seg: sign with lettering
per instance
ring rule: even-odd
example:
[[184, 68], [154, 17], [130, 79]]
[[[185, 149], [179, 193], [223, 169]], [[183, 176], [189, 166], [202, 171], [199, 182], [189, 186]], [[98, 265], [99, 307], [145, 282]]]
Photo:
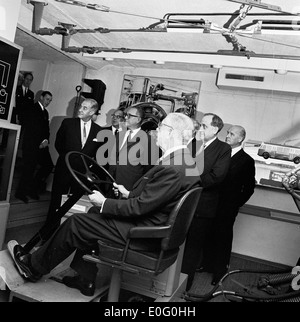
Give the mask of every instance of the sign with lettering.
[[21, 57], [22, 55], [22, 48], [12, 43], [5, 39], [0, 37], [0, 119], [10, 121], [13, 106], [15, 102], [14, 96], [15, 94], [15, 89], [19, 71]]

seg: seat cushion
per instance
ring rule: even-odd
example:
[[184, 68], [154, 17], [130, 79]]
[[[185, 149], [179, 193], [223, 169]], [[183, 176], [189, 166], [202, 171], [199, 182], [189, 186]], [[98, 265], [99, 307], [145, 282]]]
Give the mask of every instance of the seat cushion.
[[[156, 251], [134, 250], [129, 249], [126, 257], [124, 263], [122, 263], [123, 254], [125, 246], [119, 244], [115, 244], [109, 241], [98, 241], [99, 249], [99, 258], [103, 261], [109, 262], [110, 263], [122, 265], [127, 264], [155, 272], [156, 266], [159, 259], [160, 251]], [[160, 273], [170, 266], [176, 261], [179, 250], [179, 247], [177, 249], [166, 251], [163, 255], [156, 273]]]

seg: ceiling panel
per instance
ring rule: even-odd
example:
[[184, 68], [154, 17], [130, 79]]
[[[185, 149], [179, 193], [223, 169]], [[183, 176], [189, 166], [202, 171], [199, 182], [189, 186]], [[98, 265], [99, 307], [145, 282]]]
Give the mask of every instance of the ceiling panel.
[[[97, 10], [87, 8], [89, 1], [55, 0], [45, 1], [40, 27], [52, 31], [52, 35], [36, 35], [31, 32], [32, 26], [34, 3], [43, 3], [43, 1], [32, 1], [22, 0], [19, 22], [16, 38], [16, 43], [24, 47], [24, 55], [35, 57], [41, 57], [40, 51], [43, 51], [43, 57], [59, 60], [68, 60], [73, 59], [93, 68], [100, 68], [106, 64], [101, 57], [95, 58], [82, 56], [83, 47], [87, 47], [94, 53], [102, 53], [102, 57], [110, 53], [122, 52], [126, 48], [133, 53], [148, 52], [150, 57], [154, 52], [210, 54], [227, 55], [238, 55], [248, 53], [262, 57], [292, 59], [300, 59], [300, 16], [294, 14], [300, 11], [299, 0], [273, 0], [267, 3], [257, 0], [251, 2], [271, 8], [280, 7], [283, 12], [249, 6], [249, 0], [245, 0], [245, 5], [241, 1], [215, 0], [203, 0], [199, 1], [191, 0], [154, 0], [150, 1], [132, 0], [93, 0], [92, 3]], [[147, 67], [150, 63], [153, 68], [195, 69], [195, 66], [188, 66], [180, 63], [180, 54], [177, 62], [168, 63], [163, 66], [154, 66], [152, 60], [134, 59], [132, 54], [129, 59], [114, 59], [113, 64], [121, 66]], [[77, 48], [78, 53], [68, 53], [61, 51], [63, 35], [53, 33], [56, 27], [62, 27], [59, 23], [72, 24], [74, 29], [69, 29], [70, 40], [67, 47]], [[165, 27], [171, 22], [177, 26], [182, 25], [182, 19], [188, 19], [193, 22], [184, 22], [183, 26], [194, 27], [197, 19], [197, 32], [186, 28], [181, 33], [177, 28], [176, 32], [167, 32]], [[124, 31], [124, 29], [137, 29], [146, 28], [154, 23], [159, 24], [150, 32], [146, 30], [133, 32]], [[166, 14], [171, 14], [169, 21], [163, 20]], [[107, 33], [101, 33], [99, 28], [106, 28]], [[261, 32], [257, 31], [258, 26], [263, 26]], [[236, 18], [241, 14], [239, 24]], [[56, 48], [50, 52], [49, 46]], [[200, 25], [199, 20], [206, 23]], [[250, 32], [256, 28], [256, 33]], [[200, 65], [197, 69], [204, 67]]]

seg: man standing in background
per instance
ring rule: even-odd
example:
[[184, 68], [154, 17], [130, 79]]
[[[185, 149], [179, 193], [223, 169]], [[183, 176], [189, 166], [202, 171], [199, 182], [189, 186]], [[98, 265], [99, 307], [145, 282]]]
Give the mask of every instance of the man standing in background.
[[12, 123], [23, 125], [24, 121], [24, 117], [27, 113], [29, 108], [34, 105], [34, 92], [29, 89], [30, 86], [34, 78], [32, 73], [30, 72], [26, 72], [25, 74], [24, 72], [22, 84], [17, 86], [16, 91], [16, 105], [15, 110], [12, 117]]
[[187, 236], [182, 266], [182, 272], [188, 274], [187, 291], [191, 287], [197, 267], [203, 256], [203, 249], [214, 218], [216, 214], [220, 193], [220, 186], [228, 171], [230, 162], [231, 148], [227, 143], [221, 141], [217, 138], [218, 134], [222, 129], [224, 125], [223, 121], [219, 116], [212, 113], [205, 113], [200, 123], [204, 136], [204, 144], [203, 148], [204, 158], [204, 169], [200, 177], [202, 183], [203, 189], [194, 217]]
[[205, 246], [203, 267], [213, 274], [212, 285], [216, 285], [227, 272], [229, 266], [233, 239], [233, 229], [234, 223], [239, 211], [239, 208], [247, 202], [254, 192], [255, 186], [255, 164], [253, 158], [248, 155], [243, 149], [242, 145], [246, 136], [246, 132], [244, 128], [237, 125], [229, 127], [225, 141], [232, 147], [230, 166], [227, 175], [221, 185], [220, 192], [220, 198], [217, 213], [214, 219], [210, 234], [209, 233], [208, 241]]
[[[37, 200], [39, 199], [38, 193], [40, 188], [45, 184], [47, 179], [53, 168], [53, 163], [49, 151], [49, 139], [50, 135], [49, 120], [49, 114], [46, 108], [48, 107], [52, 100], [52, 94], [48, 91], [43, 91], [38, 102], [31, 106], [27, 106], [28, 108], [22, 117], [22, 129], [23, 133], [22, 152], [22, 158], [23, 166], [21, 178], [15, 195], [16, 198], [21, 200], [25, 203], [28, 203], [28, 197]], [[36, 169], [38, 165], [40, 169]]]
[[124, 114], [125, 120], [125, 125], [127, 129], [122, 131], [115, 141], [115, 144], [112, 150], [109, 162], [109, 171], [118, 184], [124, 185], [127, 190], [132, 190], [133, 186], [139, 178], [140, 179], [155, 163], [159, 157], [159, 150], [155, 143], [154, 139], [144, 131], [141, 128], [145, 114], [144, 108], [138, 105], [131, 105]]
[[51, 192], [51, 198], [46, 221], [46, 225], [51, 221], [57, 221], [55, 226], [59, 226], [60, 220], [54, 218], [56, 211], [61, 205], [62, 195], [67, 194], [76, 190], [81, 189], [77, 183], [73, 181], [73, 177], [67, 167], [65, 160], [66, 154], [71, 151], [80, 152], [92, 158], [96, 158], [96, 152], [101, 144], [96, 141], [97, 134], [102, 128], [92, 120], [98, 113], [99, 107], [96, 100], [88, 98], [83, 101], [78, 111], [78, 117], [74, 118], [67, 118], [63, 120], [61, 125], [56, 134], [55, 147], [59, 155], [58, 159], [56, 163]]

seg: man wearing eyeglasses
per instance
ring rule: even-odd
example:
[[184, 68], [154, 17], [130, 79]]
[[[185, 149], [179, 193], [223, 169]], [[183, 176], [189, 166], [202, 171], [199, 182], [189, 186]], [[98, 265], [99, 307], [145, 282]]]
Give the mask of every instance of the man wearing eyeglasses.
[[119, 135], [122, 130], [122, 128], [121, 124], [123, 124], [125, 120], [124, 116], [124, 112], [121, 109], [117, 109], [116, 111], [115, 109], [111, 115], [111, 126], [107, 128], [103, 128], [106, 129], [108, 129], [112, 131], [114, 136], [115, 136]]
[[109, 163], [109, 171], [118, 183], [124, 185], [126, 189], [131, 190], [136, 181], [142, 177], [155, 163], [159, 156], [159, 150], [155, 143], [153, 138], [140, 128], [141, 127], [145, 114], [144, 109], [137, 104], [128, 108], [124, 114], [125, 121], [124, 126], [124, 130], [121, 131], [118, 139], [112, 150], [111, 157]]
[[[189, 190], [200, 185], [200, 175], [187, 147], [187, 143], [192, 138], [193, 123], [190, 118], [180, 113], [169, 113], [157, 131], [157, 143], [163, 151], [163, 155], [159, 163], [148, 171], [134, 186], [130, 192], [124, 186], [115, 184], [115, 189], [122, 195], [122, 199], [107, 198], [95, 190], [89, 197], [93, 206], [88, 213], [80, 213], [70, 216], [54, 233], [46, 243], [31, 254], [26, 254], [22, 246], [16, 245], [13, 249], [13, 258], [20, 270], [26, 274], [26, 279], [36, 283], [42, 276], [47, 274], [60, 263], [76, 251], [71, 267], [78, 273], [75, 277], [64, 277], [63, 283], [69, 287], [79, 289], [85, 296], [92, 296], [95, 291], [95, 281], [98, 269], [95, 264], [84, 261], [82, 256], [92, 250], [97, 248], [97, 241], [105, 239], [125, 247], [129, 230], [133, 227], [153, 227], [165, 224], [171, 212], [180, 198]], [[149, 238], [129, 247], [138, 251], [151, 251], [160, 249], [161, 240]], [[128, 113], [138, 113], [134, 109], [130, 109]]]

